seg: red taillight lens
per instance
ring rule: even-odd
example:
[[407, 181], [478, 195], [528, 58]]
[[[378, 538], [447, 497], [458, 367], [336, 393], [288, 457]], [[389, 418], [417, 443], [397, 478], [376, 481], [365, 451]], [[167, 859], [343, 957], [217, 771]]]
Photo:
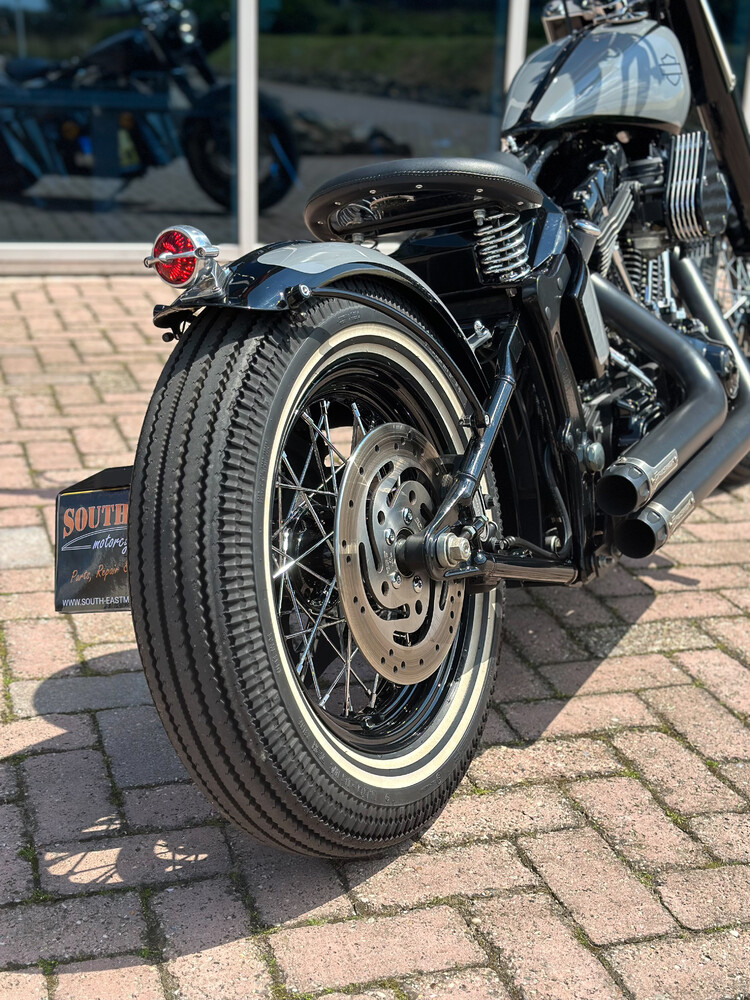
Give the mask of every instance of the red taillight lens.
[[[168, 261], [155, 260], [154, 265], [157, 272], [162, 279], [174, 285], [181, 285], [187, 282], [193, 275], [197, 263], [195, 257], [184, 257]], [[158, 258], [163, 252], [174, 253], [183, 253], [195, 250], [195, 245], [189, 237], [179, 230], [168, 230], [159, 236], [153, 248], [153, 257]]]

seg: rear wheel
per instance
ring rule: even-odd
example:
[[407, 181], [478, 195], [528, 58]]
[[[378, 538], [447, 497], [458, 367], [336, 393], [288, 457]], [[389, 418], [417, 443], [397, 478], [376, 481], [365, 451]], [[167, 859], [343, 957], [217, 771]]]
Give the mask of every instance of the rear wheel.
[[[134, 470], [130, 523], [132, 605], [136, 632], [147, 678], [167, 732], [194, 778], [225, 814], [249, 833], [269, 843], [303, 853], [331, 857], [360, 857], [415, 835], [436, 815], [461, 779], [480, 738], [497, 669], [501, 592], [467, 593], [461, 580], [445, 585], [401, 571], [394, 559], [395, 541], [428, 521], [440, 499], [445, 457], [463, 450], [467, 434], [461, 423], [465, 401], [435, 355], [403, 325], [366, 306], [325, 303], [297, 316], [256, 320], [238, 312], [205, 312], [180, 343], [159, 382], [144, 424]], [[391, 305], [408, 312], [410, 307], [388, 292], [377, 293]], [[479, 497], [493, 490], [491, 472]]]

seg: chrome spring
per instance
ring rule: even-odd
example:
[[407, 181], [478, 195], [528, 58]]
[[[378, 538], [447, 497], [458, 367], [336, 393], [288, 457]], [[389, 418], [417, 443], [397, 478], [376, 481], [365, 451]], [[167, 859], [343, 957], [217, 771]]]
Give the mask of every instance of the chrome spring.
[[526, 241], [520, 221], [520, 215], [516, 212], [501, 212], [487, 216], [483, 210], [477, 210], [474, 214], [479, 227], [475, 232], [477, 258], [483, 280], [508, 282], [520, 280], [530, 272]]

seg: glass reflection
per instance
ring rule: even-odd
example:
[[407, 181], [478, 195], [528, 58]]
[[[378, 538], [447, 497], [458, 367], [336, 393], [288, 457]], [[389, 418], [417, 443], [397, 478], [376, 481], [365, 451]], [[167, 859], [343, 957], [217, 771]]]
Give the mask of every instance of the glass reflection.
[[230, 0], [131, 0], [93, 3], [89, 0], [0, 0], [0, 208], [5, 240], [152, 241], [154, 234], [180, 216], [209, 230], [215, 240], [236, 241], [234, 101], [232, 7]]
[[[259, 54], [261, 101], [275, 101], [277, 112], [285, 119], [284, 134], [297, 158], [285, 174], [283, 162], [269, 163], [267, 173], [289, 188], [279, 201], [261, 206], [258, 235], [262, 242], [291, 237], [310, 238], [301, 218], [308, 195], [329, 177], [365, 163], [408, 156], [476, 156], [498, 148], [507, 0], [476, 0], [470, 4], [448, 0], [259, 0], [260, 29]], [[259, 136], [264, 149], [263, 123]]]

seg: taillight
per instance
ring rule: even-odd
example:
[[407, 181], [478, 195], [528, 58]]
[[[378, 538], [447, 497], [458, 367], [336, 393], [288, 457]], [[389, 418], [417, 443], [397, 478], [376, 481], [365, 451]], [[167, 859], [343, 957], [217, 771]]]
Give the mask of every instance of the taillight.
[[[170, 284], [182, 285], [188, 282], [193, 275], [196, 267], [195, 246], [191, 239], [180, 230], [172, 229], [161, 234], [154, 243], [153, 254], [155, 258], [154, 266], [160, 277]], [[191, 256], [181, 256], [189, 253]], [[163, 254], [165, 259], [159, 259]]]
[[210, 264], [210, 259], [219, 255], [219, 249], [211, 244], [206, 235], [192, 226], [176, 226], [163, 231], [158, 235], [153, 247], [152, 255], [144, 260], [145, 267], [154, 267], [160, 277], [169, 284], [178, 287], [190, 286], [206, 272], [203, 263]]

